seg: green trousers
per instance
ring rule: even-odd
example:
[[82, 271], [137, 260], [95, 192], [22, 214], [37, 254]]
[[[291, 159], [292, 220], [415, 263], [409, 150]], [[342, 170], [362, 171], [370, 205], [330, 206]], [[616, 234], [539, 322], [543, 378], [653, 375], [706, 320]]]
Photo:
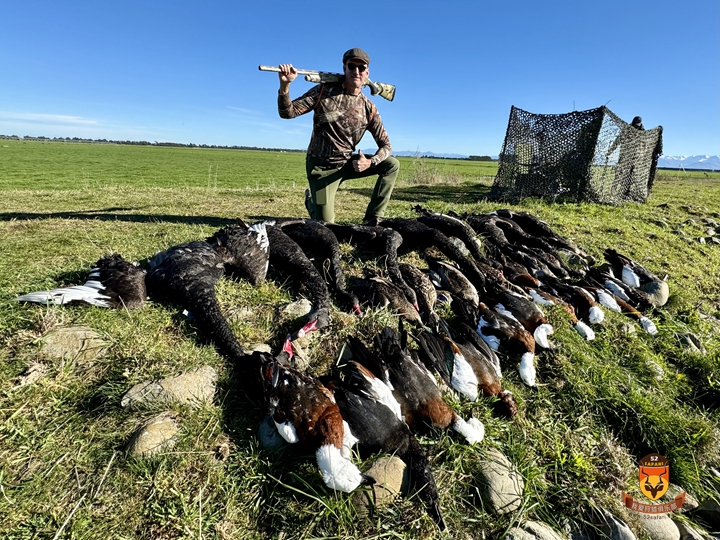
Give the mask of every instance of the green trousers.
[[352, 166], [352, 161], [348, 161], [342, 168], [326, 167], [322, 161], [306, 156], [306, 169], [309, 186], [310, 196], [306, 201], [306, 205], [311, 218], [333, 223], [335, 215], [334, 209], [336, 192], [342, 183], [347, 180], [377, 175], [378, 177], [369, 203], [364, 216], [364, 222], [374, 217], [382, 217], [391, 197], [392, 192], [399, 170], [399, 161], [391, 156], [362, 172], [356, 172]]

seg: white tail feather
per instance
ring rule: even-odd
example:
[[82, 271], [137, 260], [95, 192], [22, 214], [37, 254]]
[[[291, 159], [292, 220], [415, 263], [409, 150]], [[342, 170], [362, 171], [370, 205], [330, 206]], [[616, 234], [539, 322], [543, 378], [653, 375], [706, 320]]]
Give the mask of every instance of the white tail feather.
[[473, 417], [468, 420], [467, 422], [458, 416], [452, 426], [454, 430], [463, 435], [469, 444], [475, 444], [480, 442], [484, 439], [485, 429], [481, 421]]
[[588, 341], [595, 339], [595, 334], [593, 330], [582, 321], [578, 321], [575, 327], [576, 331]]
[[542, 324], [536, 328], [533, 335], [535, 340], [537, 344], [546, 349], [550, 348], [550, 344], [548, 340], [548, 335], [553, 335], [554, 331], [553, 327], [549, 324]]

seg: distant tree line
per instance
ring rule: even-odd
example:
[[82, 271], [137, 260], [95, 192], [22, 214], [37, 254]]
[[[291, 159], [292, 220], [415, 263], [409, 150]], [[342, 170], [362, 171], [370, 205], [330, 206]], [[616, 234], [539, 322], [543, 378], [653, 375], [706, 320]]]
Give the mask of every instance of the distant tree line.
[[0, 140], [14, 140], [37, 141], [62, 142], [99, 144], [133, 145], [146, 146], [160, 146], [173, 147], [196, 148], [227, 149], [255, 150], [264, 151], [287, 152], [305, 152], [305, 150], [299, 149], [273, 148], [235, 145], [230, 146], [187, 143], [137, 141], [125, 140], [90, 139], [75, 137], [55, 137], [51, 138], [42, 136], [30, 136], [4, 135], [0, 134]]
[[[299, 149], [274, 148], [236, 145], [229, 146], [186, 143], [137, 141], [125, 140], [90, 139], [75, 137], [55, 137], [51, 138], [42, 136], [31, 136], [27, 135], [22, 137], [15, 135], [4, 135], [0, 134], [0, 140], [14, 140], [37, 141], [64, 142], [98, 144], [133, 145], [146, 146], [158, 146], [192, 148], [232, 149], [264, 151], [283, 152], [304, 152], [307, 150]], [[451, 157], [428, 155], [424, 155], [420, 158], [480, 161], [496, 161], [490, 156], [477, 156], [471, 155], [466, 158], [462, 157]]]

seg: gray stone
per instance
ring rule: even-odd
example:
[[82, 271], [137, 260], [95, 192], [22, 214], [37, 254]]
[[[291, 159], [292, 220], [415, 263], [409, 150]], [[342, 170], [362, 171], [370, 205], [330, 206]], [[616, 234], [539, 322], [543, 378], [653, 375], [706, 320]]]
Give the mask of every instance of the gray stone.
[[272, 354], [272, 349], [270, 345], [265, 343], [252, 343], [254, 344], [249, 344], [247, 348], [250, 352], [250, 353], [255, 352], [261, 352], [265, 353]]
[[658, 220], [654, 220], [654, 223], [660, 227], [663, 228], [669, 228], [669, 224], [665, 221], [660, 219]]
[[395, 456], [383, 456], [376, 460], [373, 464], [365, 473], [375, 479], [376, 483], [368, 489], [360, 489], [355, 491], [352, 496], [352, 501], [357, 513], [361, 517], [368, 516], [375, 505], [379, 506], [393, 501], [397, 496], [408, 492], [410, 477], [410, 472], [405, 463], [399, 458]]
[[629, 323], [625, 322], [620, 325], [619, 329], [622, 334], [627, 335], [632, 335], [636, 334], [637, 330], [636, 325]]
[[[698, 508], [699, 504], [697, 500], [690, 494], [686, 492], [685, 495], [685, 501], [681, 509], [681, 511], [687, 512], [692, 511]], [[678, 496], [685, 491], [683, 488], [677, 485], [670, 483], [667, 491], [663, 499], [674, 500]]]
[[121, 401], [121, 406], [135, 408], [149, 405], [178, 403], [195, 408], [201, 404], [211, 402], [215, 393], [217, 378], [217, 372], [210, 366], [204, 366], [199, 368], [192, 369], [177, 376], [155, 381], [147, 381], [135, 385], [124, 395]]
[[641, 286], [641, 289], [650, 295], [649, 302], [655, 307], [660, 307], [665, 305], [669, 298], [669, 288], [667, 282], [663, 281], [652, 281]]
[[646, 364], [648, 370], [652, 375], [654, 380], [661, 382], [664, 378], [664, 371], [662, 367], [656, 362], [652, 360], [647, 360]]
[[686, 234], [683, 229], [677, 229], [673, 231], [674, 233], [675, 234], [676, 234], [683, 237], [687, 235]]
[[685, 523], [679, 521], [675, 521], [675, 525], [677, 526], [680, 536], [680, 540], [704, 540], [707, 538], [701, 534], [695, 529], [689, 525]]
[[601, 521], [600, 528], [603, 533], [611, 540], [637, 540], [635, 535], [625, 522], [616, 517], [608, 511], [602, 508], [599, 508]]
[[141, 425], [132, 435], [126, 446], [127, 452], [134, 456], [143, 457], [147, 457], [172, 447], [176, 442], [177, 438], [176, 436], [179, 429], [176, 420], [176, 416], [171, 412], [164, 412], [148, 420]]
[[678, 528], [669, 516], [665, 515], [656, 515], [649, 517], [641, 517], [640, 521], [644, 530], [646, 531], [652, 540], [680, 540], [680, 533]]
[[703, 217], [705, 218], [701, 218], [701, 222], [706, 225], [714, 227], [717, 227], [718, 225], [717, 221], [711, 218]]
[[706, 237], [712, 237], [716, 235], [717, 234], [715, 229], [711, 228], [707, 228], [709, 229], [706, 229], [705, 234]]
[[527, 521], [520, 526], [512, 527], [505, 538], [509, 540], [566, 540], [566, 537], [559, 534], [547, 525], [541, 522], [533, 521]]
[[310, 301], [302, 297], [300, 300], [288, 304], [281, 309], [281, 315], [288, 319], [294, 319], [306, 316], [312, 311], [312, 305]]
[[699, 237], [698, 240], [699, 243], [702, 244], [706, 244], [706, 239], [703, 237]]
[[713, 244], [720, 245], [720, 237], [714, 236], [710, 238], [709, 237], [709, 242]]
[[28, 368], [20, 375], [15, 380], [15, 387], [24, 387], [36, 383], [46, 375], [49, 369], [49, 368], [46, 364], [35, 362], [28, 366]]
[[53, 330], [43, 337], [40, 343], [40, 350], [47, 357], [71, 361], [75, 361], [78, 365], [91, 364], [105, 353], [108, 345], [96, 331], [84, 326], [61, 327]]
[[497, 449], [489, 448], [486, 453], [486, 457], [482, 460], [479, 475], [479, 487], [483, 501], [493, 513], [502, 514], [512, 512], [518, 509], [522, 502], [522, 494], [524, 487], [524, 480], [512, 463]]

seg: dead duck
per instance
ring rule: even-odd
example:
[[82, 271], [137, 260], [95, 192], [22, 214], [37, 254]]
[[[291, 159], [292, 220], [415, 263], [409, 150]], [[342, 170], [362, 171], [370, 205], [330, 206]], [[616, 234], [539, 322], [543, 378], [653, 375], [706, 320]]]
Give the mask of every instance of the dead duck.
[[[495, 396], [499, 398], [497, 409], [501, 415], [511, 418], [517, 413], [517, 406], [511, 393], [502, 391], [501, 381], [502, 377], [498, 356], [478, 335], [476, 331], [463, 323], [457, 323], [453, 330], [453, 335], [440, 335], [428, 332], [421, 332], [416, 338], [420, 346], [419, 357], [428, 368], [438, 373], [448, 386], [474, 402], [480, 392], [483, 396]], [[451, 332], [446, 327], [445, 332]]]
[[312, 299], [313, 309], [306, 319], [306, 323], [297, 332], [297, 337], [302, 337], [308, 333], [328, 326], [330, 322], [330, 298], [328, 288], [323, 278], [298, 244], [282, 231], [280, 226], [268, 223], [267, 230], [269, 242], [269, 261], [272, 268], [283, 274], [288, 275], [300, 286], [305, 285], [308, 289]]
[[479, 307], [479, 320], [477, 328], [477, 332], [480, 336], [494, 351], [503, 352], [512, 357], [520, 357], [520, 363], [518, 369], [521, 379], [525, 384], [531, 387], [536, 387], [536, 370], [534, 365], [535, 349], [535, 341], [531, 334], [516, 320], [489, 308], [481, 301]]
[[561, 298], [573, 306], [578, 317], [591, 324], [600, 324], [604, 319], [604, 313], [591, 293], [581, 287], [567, 283], [562, 282], [556, 279], [546, 279], [542, 288], [549, 293]]
[[569, 239], [559, 234], [550, 227], [548, 223], [540, 219], [536, 216], [528, 212], [516, 212], [505, 209], [497, 210], [498, 215], [504, 218], [509, 219], [516, 223], [528, 234], [543, 238], [557, 249], [564, 249], [580, 256], [586, 256], [586, 254], [581, 250]]
[[582, 337], [589, 341], [595, 339], [595, 332], [582, 321], [578, 319], [574, 308], [568, 302], [557, 296], [551, 294], [538, 288], [534, 288], [528, 287], [526, 290], [536, 304], [540, 306], [549, 306], [556, 305], [560, 307], [567, 313], [574, 328]]
[[414, 251], [423, 252], [427, 249], [434, 247], [438, 249], [449, 259], [456, 263], [466, 277], [478, 288], [482, 288], [485, 283], [485, 278], [478, 268], [475, 262], [461, 252], [459, 248], [452, 243], [445, 234], [414, 219], [390, 218], [376, 218], [377, 224], [394, 229], [401, 234], [403, 241], [399, 251], [404, 253]]
[[400, 263], [399, 268], [404, 281], [414, 290], [416, 295], [418, 308], [422, 321], [431, 328], [437, 328], [439, 321], [439, 317], [435, 311], [435, 306], [437, 302], [437, 290], [427, 274], [412, 264]]
[[371, 276], [366, 279], [355, 279], [352, 283], [352, 288], [362, 300], [375, 307], [385, 308], [390, 310], [409, 321], [422, 326], [423, 322], [416, 307], [407, 300], [407, 297], [400, 288], [386, 279], [379, 276]]
[[238, 224], [233, 225], [222, 228], [206, 239], [207, 242], [214, 246], [225, 264], [226, 271], [237, 274], [246, 279], [253, 285], [258, 285], [264, 281], [267, 273], [269, 262], [269, 241], [265, 222], [259, 222], [252, 225], [245, 224], [241, 219]]
[[484, 426], [479, 420], [472, 418], [466, 422], [442, 399], [442, 395], [433, 376], [422, 363], [415, 352], [407, 349], [407, 334], [401, 324], [399, 333], [387, 326], [375, 339], [375, 347], [378, 352], [378, 357], [383, 367], [383, 371], [375, 376], [385, 377], [392, 386], [394, 394], [401, 406], [404, 419], [415, 432], [426, 432], [428, 428], [433, 426], [443, 429], [450, 427], [465, 437], [466, 441], [471, 444], [480, 442], [484, 437]]
[[478, 290], [472, 282], [457, 268], [450, 264], [435, 258], [428, 257], [427, 260], [429, 267], [433, 272], [430, 276], [431, 281], [439, 289], [449, 290], [453, 297], [466, 304], [466, 308], [470, 313], [476, 308], [480, 300]]
[[146, 277], [147, 288], [151, 298], [177, 303], [192, 314], [193, 318], [221, 352], [233, 358], [242, 356], [244, 352], [222, 313], [215, 294], [215, 286], [224, 274], [224, 261], [212, 245], [201, 240], [189, 243], [177, 245], [155, 255], [150, 261], [151, 268]]
[[[359, 363], [354, 363], [342, 371], [346, 376], [346, 380], [332, 379], [323, 379], [324, 384], [332, 391], [341, 413], [362, 453], [374, 453], [381, 452], [395, 455], [406, 463], [410, 471], [410, 483], [413, 490], [417, 491], [429, 514], [440, 530], [445, 530], [446, 526], [440, 508], [436, 483], [426, 456], [415, 436], [408, 425], [393, 410], [389, 409], [383, 401], [376, 398], [375, 394], [378, 378], [371, 383], [367, 375], [367, 371]], [[352, 379], [352, 383], [347, 383], [348, 378]]]
[[65, 287], [30, 293], [17, 297], [13, 301], [60, 305], [76, 305], [83, 304], [101, 307], [115, 308], [136, 309], [143, 305], [147, 297], [147, 290], [145, 280], [147, 272], [136, 263], [128, 262], [120, 255], [116, 253], [103, 256], [96, 263], [89, 273], [85, 285]]
[[332, 393], [320, 381], [274, 359], [270, 358], [261, 366], [261, 379], [267, 405], [278, 432], [285, 441], [291, 444], [299, 443], [305, 450], [314, 454], [318, 467], [322, 474], [324, 483], [331, 489], [346, 492], [351, 492], [361, 485], [374, 484], [374, 479], [361, 473], [357, 467], [343, 454], [343, 444], [346, 437], [346, 428], [339, 408]]
[[547, 337], [555, 331], [544, 314], [532, 299], [497, 285], [484, 293], [482, 299], [487, 305], [492, 306], [495, 311], [502, 311], [522, 324], [533, 336], [536, 343], [544, 348], [551, 348]]
[[411, 208], [420, 215], [417, 220], [422, 223], [438, 230], [449, 237], [455, 237], [460, 239], [475, 259], [479, 261], [489, 262], [481, 250], [481, 244], [473, 228], [456, 215], [433, 212], [419, 205], [417, 205]]
[[641, 265], [637, 263], [628, 257], [617, 252], [615, 249], [607, 248], [604, 252], [605, 259], [612, 265], [614, 275], [619, 276], [623, 283], [633, 287], [638, 288], [647, 283], [663, 281], [656, 275]]

